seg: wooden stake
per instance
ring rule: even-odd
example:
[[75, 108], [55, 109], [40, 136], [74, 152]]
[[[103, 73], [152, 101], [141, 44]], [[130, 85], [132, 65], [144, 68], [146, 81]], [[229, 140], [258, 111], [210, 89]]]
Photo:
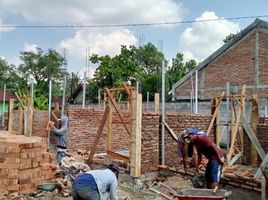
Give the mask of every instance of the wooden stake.
[[142, 111], [142, 95], [140, 94], [133, 94], [131, 99], [131, 103], [132, 107], [131, 112], [132, 131], [131, 138], [131, 146], [130, 153], [131, 151], [130, 158], [130, 175], [133, 177], [139, 177], [141, 174], [141, 131]]
[[9, 110], [8, 125], [8, 131], [12, 131], [13, 125], [13, 115], [14, 103], [14, 99], [10, 99], [9, 104]]
[[91, 149], [89, 157], [87, 161], [87, 164], [90, 165], [92, 163], [93, 157], [95, 153], [97, 145], [101, 136], [102, 132], [103, 129], [109, 113], [110, 109], [111, 108], [107, 106], [105, 111], [100, 125], [97, 132], [94, 142]]
[[[258, 115], [259, 117], [258, 108], [259, 110], [257, 95], [253, 95], [252, 103], [251, 118], [251, 127], [254, 133], [257, 134], [257, 126], [259, 122], [259, 120]], [[257, 157], [258, 159], [257, 153], [253, 145], [251, 143], [251, 165], [255, 166], [256, 167], [258, 165], [257, 160], [258, 160]]]

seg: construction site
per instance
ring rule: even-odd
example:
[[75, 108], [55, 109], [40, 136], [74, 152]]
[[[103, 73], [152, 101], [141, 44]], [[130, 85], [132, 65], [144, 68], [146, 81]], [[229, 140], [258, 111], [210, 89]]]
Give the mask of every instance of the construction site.
[[[49, 110], [38, 110], [34, 109], [31, 95], [27, 95], [27, 102], [19, 94], [8, 98], [8, 111], [3, 114], [3, 129], [0, 134], [0, 199], [67, 199], [71, 200], [72, 182], [79, 174], [90, 170], [104, 168], [113, 162], [119, 165], [118, 194], [118, 200], [143, 199], [230, 199], [235, 200], [258, 199], [265, 200], [267, 195], [266, 177], [268, 157], [268, 122], [267, 118], [268, 72], [268, 30], [267, 22], [257, 19], [228, 43], [223, 46], [176, 83], [170, 93], [174, 98], [173, 104], [190, 104], [189, 96], [196, 94], [193, 104], [195, 112], [175, 108], [167, 109], [167, 104], [160, 93], [155, 93], [152, 109], [146, 109], [146, 104], [137, 88], [122, 81], [121, 87], [103, 88], [104, 98], [100, 99], [96, 109], [90, 106], [83, 108], [71, 104], [61, 105], [49, 102]], [[181, 132], [190, 126], [204, 131], [224, 152], [225, 160], [220, 181], [220, 189], [214, 193], [202, 185], [197, 189], [193, 178], [197, 175], [194, 167], [184, 170], [182, 160], [178, 155], [178, 137]], [[60, 119], [64, 112], [68, 117], [68, 148], [60, 166], [55, 161], [55, 156], [57, 149], [57, 137], [50, 133], [48, 122], [53, 121], [56, 127], [60, 127]], [[208, 159], [203, 157], [199, 169], [204, 173]], [[119, 93], [127, 94], [126, 101], [121, 101], [117, 98]], [[206, 104], [206, 112], [202, 112], [201, 104]], [[192, 195], [197, 191], [201, 192], [196, 196]], [[239, 59], [245, 54], [250, 56]], [[227, 196], [223, 193], [231, 191]]]

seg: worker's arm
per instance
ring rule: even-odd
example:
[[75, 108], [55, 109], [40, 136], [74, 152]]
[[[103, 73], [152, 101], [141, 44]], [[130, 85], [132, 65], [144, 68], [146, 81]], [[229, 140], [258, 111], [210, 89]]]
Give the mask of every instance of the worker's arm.
[[196, 170], [197, 173], [199, 173], [199, 166], [202, 160], [202, 155], [200, 151], [199, 153], [194, 145], [193, 147], [193, 151], [194, 163]]
[[114, 180], [110, 186], [110, 200], [118, 200], [117, 193], [117, 180], [118, 179]]
[[187, 154], [188, 150], [188, 144], [184, 143], [183, 146], [184, 144], [183, 149], [184, 153], [183, 158], [184, 169], [187, 169], [188, 167], [188, 152]]
[[53, 125], [52, 126], [52, 130], [54, 134], [58, 136], [63, 135], [65, 134], [67, 130], [67, 126], [64, 126], [59, 129], [57, 128]]
[[216, 154], [218, 158], [218, 159], [223, 166], [224, 163], [224, 158], [221, 153], [221, 151], [217, 145], [216, 144], [212, 144], [212, 146], [211, 146], [216, 153]]

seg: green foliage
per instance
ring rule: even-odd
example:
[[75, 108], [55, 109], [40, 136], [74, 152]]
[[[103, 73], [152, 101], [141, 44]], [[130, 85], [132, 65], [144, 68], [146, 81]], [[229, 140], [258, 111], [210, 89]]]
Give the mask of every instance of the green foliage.
[[161, 74], [159, 73], [156, 73], [152, 74], [145, 74], [141, 79], [141, 83], [142, 87], [141, 88], [141, 93], [143, 97], [143, 99], [146, 99], [147, 97], [147, 92], [149, 92], [149, 100], [152, 101], [154, 100], [154, 94], [156, 93], [160, 93], [161, 85]]
[[34, 105], [35, 109], [40, 110], [48, 110], [48, 99], [44, 96], [37, 96], [39, 97], [34, 97]]
[[139, 47], [136, 51], [137, 51], [136, 55], [136, 59], [139, 65], [145, 74], [151, 74], [158, 73], [161, 69], [162, 61], [165, 59], [163, 53], [159, 52], [156, 47], [153, 44], [149, 43], [147, 45]]
[[28, 52], [24, 51], [22, 52], [20, 58], [23, 63], [19, 67], [18, 69], [24, 80], [25, 88], [31, 82], [35, 82], [35, 87], [38, 92], [37, 96], [43, 95], [48, 97], [49, 91], [49, 81], [51, 80], [57, 84], [53, 84], [53, 89], [54, 95], [59, 95], [63, 77], [67, 74], [64, 68], [62, 67], [64, 63], [64, 59], [60, 55], [59, 53], [54, 50], [50, 49], [46, 52], [39, 48], [37, 49], [37, 53], [33, 52]]
[[122, 46], [121, 49], [121, 53], [112, 58], [108, 55], [104, 56], [93, 55], [90, 59], [92, 63], [99, 63], [99, 67], [96, 69], [95, 73], [94, 82], [98, 85], [96, 86], [100, 88], [107, 87], [111, 88], [112, 87], [121, 87], [121, 82], [125, 82], [133, 77], [135, 77], [138, 72], [139, 74], [139, 70], [138, 65], [135, 61], [135, 47], [130, 47], [129, 50], [126, 46]]
[[238, 33], [237, 34], [229, 33], [231, 34], [227, 35], [225, 39], [223, 39], [223, 42], [226, 43], [233, 39]]
[[172, 63], [171, 67], [167, 70], [166, 76], [167, 81], [167, 85], [170, 91], [170, 88], [171, 90], [173, 84], [174, 84], [178, 81], [184, 76], [191, 70], [196, 66], [196, 62], [195, 60], [191, 60], [185, 63], [183, 61], [183, 54], [179, 53], [177, 53], [176, 57], [172, 59]]

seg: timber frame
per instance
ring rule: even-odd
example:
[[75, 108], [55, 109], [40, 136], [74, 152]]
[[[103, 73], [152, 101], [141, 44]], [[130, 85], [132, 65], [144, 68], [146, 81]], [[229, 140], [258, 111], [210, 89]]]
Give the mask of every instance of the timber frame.
[[[127, 163], [130, 168], [130, 175], [133, 177], [139, 177], [141, 174], [141, 130], [142, 108], [142, 98], [141, 94], [137, 94], [135, 88], [129, 86], [124, 82], [122, 88], [105, 88], [105, 93], [107, 96], [106, 106], [104, 114], [92, 147], [90, 153], [87, 163], [90, 164], [93, 162], [93, 158], [96, 150], [97, 145], [101, 136], [105, 123], [107, 122], [108, 129], [107, 130], [107, 136], [106, 151], [107, 157], [114, 159], [120, 160]], [[113, 128], [113, 124], [122, 124], [130, 137], [130, 141], [129, 148], [130, 146], [129, 156], [123, 155], [113, 151], [112, 142], [112, 138], [113, 134], [112, 130]], [[126, 92], [128, 96], [127, 101], [127, 109], [130, 114], [130, 120], [125, 120], [123, 117], [122, 110], [114, 97], [116, 92]], [[113, 120], [113, 110], [118, 114], [120, 121]]]
[[231, 116], [230, 125], [231, 129], [229, 135], [230, 133], [230, 145], [227, 149], [226, 157], [228, 166], [232, 166], [236, 162], [243, 156], [243, 132], [245, 132], [249, 138], [251, 142], [251, 165], [256, 166], [258, 165], [257, 161], [258, 155], [262, 162], [255, 174], [253, 178], [254, 179], [260, 178], [261, 174], [265, 176], [265, 169], [268, 163], [268, 152], [266, 154], [256, 136], [257, 131], [258, 117], [258, 100], [257, 95], [253, 95], [252, 102], [252, 106], [250, 124], [250, 126], [245, 116], [245, 99], [246, 85], [243, 85], [241, 89], [241, 93], [227, 96], [224, 92], [213, 100], [212, 113], [212, 118], [209, 126], [207, 132], [208, 136], [211, 132], [213, 126], [214, 127], [215, 139], [216, 144], [219, 146], [221, 136], [220, 129], [221, 124], [219, 122], [220, 111], [219, 107], [223, 99], [230, 98], [231, 104], [230, 111], [231, 109]]

